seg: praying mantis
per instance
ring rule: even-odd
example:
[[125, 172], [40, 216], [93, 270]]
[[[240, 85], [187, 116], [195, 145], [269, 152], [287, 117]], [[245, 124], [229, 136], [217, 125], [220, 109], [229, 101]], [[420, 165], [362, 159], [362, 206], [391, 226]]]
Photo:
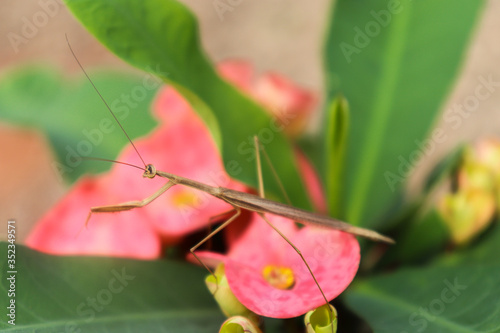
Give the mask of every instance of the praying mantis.
[[[104, 98], [96, 87], [76, 56], [66, 36], [69, 48], [79, 66], [135, 150], [145, 167], [142, 167], [117, 161], [111, 161], [142, 169], [144, 177], [150, 179], [157, 177], [167, 178], [167, 182], [149, 197], [136, 201], [130, 201], [113, 205], [91, 207], [85, 223], [86, 227], [93, 213], [108, 213], [125, 211], [143, 207], [149, 204], [171, 188], [176, 185], [186, 186], [206, 193], [227, 203], [233, 207], [234, 214], [210, 233], [197, 244], [190, 249], [191, 254], [215, 277], [211, 269], [196, 255], [195, 251], [208, 240], [238, 218], [243, 210], [255, 212], [291, 246], [297, 253], [306, 266], [330, 311], [329, 302], [306, 260], [298, 248], [276, 227], [269, 220], [264, 214], [271, 214], [281, 216], [301, 223], [334, 229], [373, 240], [392, 244], [394, 241], [388, 237], [371, 230], [354, 226], [340, 220], [301, 209], [265, 198], [264, 196], [262, 175], [260, 164], [259, 143], [257, 137], [254, 138], [256, 152], [259, 187], [259, 195], [238, 191], [223, 187], [217, 187], [205, 184], [201, 182], [156, 169], [154, 165], [145, 163], [136, 147]], [[105, 159], [98, 160], [110, 161]]]

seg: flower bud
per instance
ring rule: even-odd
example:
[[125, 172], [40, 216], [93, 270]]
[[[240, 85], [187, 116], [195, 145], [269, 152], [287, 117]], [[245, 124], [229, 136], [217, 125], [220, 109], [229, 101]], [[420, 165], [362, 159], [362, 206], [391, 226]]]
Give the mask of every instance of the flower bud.
[[226, 320], [222, 325], [219, 333], [262, 333], [256, 324], [247, 318], [242, 316], [235, 316]]
[[441, 201], [439, 206], [439, 210], [445, 222], [448, 226], [453, 240], [456, 244], [464, 244], [468, 242], [475, 236], [487, 227], [492, 220], [495, 210], [495, 199], [493, 193], [472, 188], [460, 190], [456, 193], [447, 194]]
[[304, 321], [307, 329], [307, 333], [337, 333], [337, 311], [332, 305], [328, 304], [330, 309], [327, 308], [326, 304], [313, 310], [308, 312], [305, 316]]
[[500, 158], [500, 141], [495, 138], [490, 138], [479, 141], [474, 147], [474, 150], [472, 154], [474, 159], [480, 163], [488, 167], [493, 171], [499, 174]]
[[205, 282], [208, 288], [214, 297], [222, 311], [227, 317], [238, 316], [243, 316], [255, 322], [259, 322], [259, 316], [248, 309], [235, 297], [230, 288], [225, 273], [224, 263], [220, 263], [217, 267], [213, 275], [211, 274], [206, 277]]
[[460, 188], [467, 189], [475, 189], [485, 191], [494, 191], [495, 187], [495, 176], [488, 167], [479, 163], [468, 162], [461, 168], [458, 174], [458, 184]]

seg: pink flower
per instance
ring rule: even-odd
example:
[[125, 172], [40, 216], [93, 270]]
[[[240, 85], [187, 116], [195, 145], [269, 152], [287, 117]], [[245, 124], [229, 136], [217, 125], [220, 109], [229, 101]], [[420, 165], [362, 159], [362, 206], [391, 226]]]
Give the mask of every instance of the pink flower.
[[271, 73], [261, 77], [258, 81], [255, 87], [257, 99], [271, 110], [274, 115], [286, 126], [285, 132], [292, 137], [298, 136], [303, 131], [308, 120], [316, 104], [316, 99], [314, 95], [298, 87], [292, 82], [285, 78], [275, 73]]
[[[226, 61], [218, 65], [218, 70], [220, 75], [235, 85], [242, 91], [266, 107], [270, 114], [280, 119], [285, 126], [285, 132], [294, 136], [300, 133], [306, 124], [307, 120], [314, 110], [317, 100], [314, 94], [306, 90], [299, 87], [291, 81], [275, 73], [267, 73], [255, 79], [255, 69], [247, 62], [235, 60], [230, 61]], [[316, 172], [311, 165], [304, 154], [296, 150], [296, 157], [299, 168], [303, 176], [309, 195], [313, 202], [315, 209], [320, 212], [326, 212], [326, 205], [321, 184], [316, 176]]]
[[[144, 217], [144, 212], [132, 211], [120, 214], [95, 215], [90, 222], [88, 229], [82, 229], [90, 207], [106, 202], [120, 202], [121, 198], [99, 178], [93, 177], [85, 177], [79, 181], [67, 195], [38, 222], [26, 240], [26, 245], [37, 250], [53, 254], [76, 255], [82, 254], [97, 255], [106, 255], [124, 257], [132, 257], [146, 259], [151, 259], [159, 256], [161, 252], [160, 238]], [[133, 175], [140, 178], [139, 174]]]
[[[229, 286], [238, 300], [250, 310], [260, 315], [275, 318], [286, 318], [298, 316], [325, 304], [324, 299], [305, 265], [295, 250], [277, 233], [273, 230], [257, 214], [253, 214], [252, 222], [238, 239], [234, 241], [226, 255], [203, 251], [196, 253], [202, 260], [213, 265], [223, 261]], [[303, 253], [327, 299], [331, 300], [344, 291], [353, 279], [358, 269], [360, 258], [359, 244], [354, 236], [340, 231], [306, 226], [300, 229], [290, 220], [268, 214], [267, 218]]]
[[314, 94], [299, 87], [291, 81], [281, 75], [274, 73], [267, 73], [255, 79], [255, 69], [246, 62], [232, 60], [221, 63], [218, 67], [219, 73], [226, 79], [234, 84], [241, 90], [262, 105], [285, 126], [284, 132], [293, 137], [298, 136], [303, 130], [317, 103], [317, 99]]
[[254, 76], [255, 70], [251, 64], [247, 62], [238, 60], [229, 60], [218, 64], [217, 69], [220, 75], [235, 86], [248, 95], [253, 98], [254, 94]]
[[[26, 241], [27, 245], [41, 251], [57, 254], [85, 254], [119, 256], [141, 258], [155, 258], [160, 255], [162, 242], [173, 243], [183, 236], [208, 225], [211, 217], [232, 208], [227, 204], [200, 191], [181, 186], [175, 186], [147, 206], [126, 212], [93, 214], [87, 229], [84, 229], [78, 234], [84, 224], [90, 207], [116, 204], [128, 201], [145, 199], [160, 188], [168, 180], [159, 178], [147, 179], [142, 177], [142, 171], [122, 165], [114, 165], [109, 173], [96, 177], [87, 177], [79, 181], [65, 197], [46, 215], [41, 219], [32, 231]], [[243, 191], [244, 187], [230, 180], [224, 171], [221, 159], [206, 127], [177, 92], [170, 88], [166, 88], [158, 96], [154, 106], [155, 112], [162, 122], [160, 126], [148, 136], [135, 142], [137, 148], [147, 163], [153, 163], [159, 170], [163, 170], [216, 186], [224, 186]], [[143, 165], [130, 144], [117, 159], [121, 161], [138, 165]]]
[[[148, 259], [160, 256], [164, 245], [174, 243], [187, 234], [208, 225], [211, 217], [229, 209], [229, 205], [204, 193], [181, 186], [175, 186], [147, 206], [130, 211], [111, 214], [93, 214], [87, 229], [81, 230], [90, 208], [94, 206], [112, 205], [134, 200], [142, 200], [157, 191], [167, 180], [158, 178], [146, 179], [142, 177], [142, 171], [121, 165], [115, 165], [109, 173], [95, 177], [86, 177], [77, 182], [67, 195], [50, 211], [34, 227], [26, 241], [27, 245], [38, 250], [55, 254], [78, 254], [132, 257]], [[161, 90], [153, 106], [155, 115], [160, 121], [159, 127], [146, 137], [134, 142], [146, 163], [153, 163], [156, 168], [216, 186], [229, 187], [238, 190], [245, 190], [244, 186], [229, 179], [223, 167], [221, 159], [206, 127], [183, 98], [171, 88]], [[283, 78], [268, 80], [279, 84], [270, 84], [278, 88], [276, 93], [267, 94], [268, 89], [257, 88], [262, 84], [253, 82], [253, 67], [242, 62], [230, 62], [220, 66], [221, 73], [248, 94], [256, 95], [269, 106], [275, 97], [277, 103], [287, 102], [289, 112], [310, 112], [309, 104], [301, 102], [310, 94], [297, 88]], [[140, 166], [142, 162], [129, 144], [117, 159]], [[308, 188], [317, 196], [322, 191], [318, 184]], [[265, 75], [259, 82], [268, 82]], [[304, 167], [303, 158], [298, 159]]]

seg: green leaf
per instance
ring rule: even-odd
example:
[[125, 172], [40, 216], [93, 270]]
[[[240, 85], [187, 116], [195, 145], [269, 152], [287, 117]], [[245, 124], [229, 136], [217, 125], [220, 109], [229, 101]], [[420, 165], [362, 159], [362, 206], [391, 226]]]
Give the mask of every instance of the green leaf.
[[323, 176], [326, 181], [326, 186], [329, 214], [338, 218], [344, 218], [342, 209], [343, 205], [342, 196], [342, 183], [345, 151], [346, 149], [349, 121], [349, 107], [347, 101], [342, 96], [338, 96], [331, 102], [327, 112], [326, 126], [324, 138], [325, 149], [324, 154], [325, 166], [323, 172]]
[[[129, 259], [85, 257], [60, 257], [43, 254], [19, 245], [15, 246], [16, 274], [7, 273], [7, 251], [8, 243], [2, 242], [0, 246], [2, 273], [0, 285], [2, 317], [0, 328], [3, 332], [175, 332], [183, 333], [208, 332], [216, 332], [224, 319], [203, 282], [203, 276], [207, 274], [203, 269], [183, 263], [164, 261], [142, 261]], [[4, 315], [11, 299], [15, 299], [15, 326], [6, 323]], [[14, 280], [15, 296], [7, 296]], [[11, 275], [15, 275], [15, 279], [7, 280]]]
[[466, 145], [461, 145], [457, 147], [435, 166], [431, 171], [425, 183], [423, 192], [426, 194], [430, 193], [446, 179], [450, 180], [454, 175], [463, 161], [466, 150]]
[[[132, 65], [155, 74], [168, 83], [172, 85], [187, 99], [208, 125], [212, 135], [222, 154], [226, 169], [231, 176], [254, 187], [258, 185], [256, 172], [253, 136], [258, 135], [287, 189], [293, 203], [298, 206], [308, 208], [310, 204], [299, 176], [291, 147], [284, 137], [281, 130], [264, 110], [218, 76], [201, 50], [196, 19], [185, 6], [173, 0], [149, 0], [145, 1], [125, 0], [96, 1], [92, 0], [64, 0], [71, 11], [90, 32], [115, 54]], [[282, 198], [279, 187], [272, 177], [272, 172], [264, 165], [265, 184], [271, 195]]]
[[451, 88], [460, 65], [472, 30], [485, 1], [455, 0], [404, 0], [400, 1], [392, 0], [337, 0], [333, 9], [333, 20], [328, 32], [325, 50], [325, 58], [328, 100], [342, 92], [350, 104], [350, 124], [346, 167], [346, 182], [347, 220], [354, 224], [373, 227], [382, 222], [388, 208], [400, 194], [400, 186], [406, 177], [407, 170], [413, 166], [422, 154], [431, 154], [436, 145], [447, 139], [443, 131], [431, 133], [429, 140], [424, 140], [440, 108]]
[[[54, 147], [59, 162], [53, 162], [54, 171], [73, 182], [83, 173], [103, 171], [110, 167], [111, 163], [82, 162], [81, 157], [87, 156], [114, 159], [128, 141], [86, 78], [81, 74], [77, 80], [69, 81], [58, 72], [48, 68], [26, 68], [5, 73], [0, 82], [0, 120], [17, 125], [33, 127], [45, 133]], [[148, 111], [156, 89], [150, 80], [144, 86], [144, 77], [107, 72], [90, 73], [94, 82], [116, 114], [132, 139], [148, 133], [156, 124]], [[158, 80], [156, 86], [160, 86]]]
[[345, 295], [348, 305], [369, 322], [375, 333], [412, 332], [455, 333], [500, 332], [500, 308], [498, 304], [500, 293], [500, 285], [497, 278], [500, 274], [500, 264], [498, 258], [500, 239], [500, 228], [497, 227], [486, 241], [474, 249], [447, 256], [424, 268], [407, 268], [394, 273], [367, 279], [357, 284]]
[[449, 226], [445, 222], [436, 207], [437, 192], [442, 191], [443, 183], [452, 181], [459, 166], [463, 159], [464, 147], [460, 146], [455, 149], [434, 167], [424, 184], [422, 192], [417, 199], [405, 207], [406, 213], [391, 223], [391, 227], [396, 227], [400, 229], [397, 244], [391, 249], [386, 258], [389, 261], [394, 260], [407, 263], [429, 257], [433, 254], [443, 249], [449, 240], [450, 236]]
[[443, 249], [450, 237], [449, 233], [449, 229], [436, 209], [430, 209], [421, 216], [416, 216], [413, 221], [407, 221], [408, 225], [394, 247], [390, 250], [393, 259], [406, 263], [426, 257], [427, 259], [433, 254]]

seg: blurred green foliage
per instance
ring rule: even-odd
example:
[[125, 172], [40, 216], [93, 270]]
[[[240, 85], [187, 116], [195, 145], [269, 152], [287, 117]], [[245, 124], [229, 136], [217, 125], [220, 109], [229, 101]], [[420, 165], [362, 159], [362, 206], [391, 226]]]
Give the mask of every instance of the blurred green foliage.
[[[350, 308], [365, 319], [377, 333], [425, 330], [432, 332], [497, 332], [500, 328], [497, 303], [499, 266], [495, 260], [499, 230], [451, 255], [442, 254], [449, 237], [438, 213], [430, 205], [430, 187], [454, 173], [454, 168], [440, 168], [417, 201], [408, 203], [402, 192], [408, 172], [422, 155], [431, 154], [436, 145], [445, 140], [444, 134], [431, 130], [440, 109], [453, 86], [484, 1], [413, 0], [338, 0], [332, 6], [324, 51], [327, 92], [321, 134], [306, 139], [303, 146], [318, 147], [311, 155], [323, 179], [331, 215], [361, 226], [387, 230], [395, 236], [398, 245], [388, 249], [364, 243], [364, 257], [387, 253], [377, 264], [365, 270], [346, 294], [345, 300]], [[287, 188], [294, 205], [307, 208], [310, 204], [295, 165], [292, 146], [280, 131], [272, 130], [270, 117], [264, 110], [220, 78], [200, 47], [197, 19], [181, 4], [173, 0], [121, 1], [65, 0], [73, 13], [106, 47], [130, 64], [154, 74], [175, 88], [187, 99], [209, 127], [226, 163], [236, 161], [243, 169], [232, 177], [257, 187], [252, 137], [259, 136]], [[177, 332], [214, 332], [222, 322], [215, 305], [206, 294], [200, 273], [190, 266], [168, 262], [139, 262], [130, 260], [86, 258], [54, 258], [19, 247], [19, 255], [26, 264], [20, 269], [19, 328], [35, 327], [41, 331], [63, 330], [62, 323], [76, 320], [78, 325], [96, 331], [142, 331], [145, 324], [152, 331], [169, 326]], [[61, 165], [72, 168], [64, 174], [72, 181], [90, 168], [71, 164], [70, 150], [84, 150], [79, 154], [113, 159], [127, 140], [113, 123], [108, 112], [87, 81], [69, 81], [52, 70], [31, 68], [5, 74], [0, 83], [0, 116], [2, 120], [43, 129], [54, 146]], [[144, 79], [115, 73], [91, 73], [94, 81], [132, 138], [145, 134], [156, 125], [148, 111], [156, 89], [146, 89], [144, 96], [132, 107], [123, 96], [144, 88]], [[138, 279], [94, 320], [84, 320], [76, 310], [84, 298], [100, 291], [96, 289], [110, 271], [129, 266]], [[272, 198], [280, 198], [281, 194], [270, 170], [264, 166], [266, 188]], [[271, 321], [270, 331], [282, 331], [281, 321]], [[339, 312], [339, 326], [343, 326], [343, 314]]]
[[[54, 170], [66, 180], [73, 182], [84, 173], [104, 171], [110, 168], [111, 163], [82, 161], [81, 157], [96, 157], [114, 160], [128, 141], [97, 94], [82, 73], [77, 79], [70, 80], [54, 69], [35, 67], [28, 67], [5, 73], [0, 82], [0, 120], [17, 125], [35, 128], [46, 134], [55, 151], [58, 160], [53, 163]], [[160, 81], [147, 74], [142, 77], [106, 71], [106, 72], [90, 73], [95, 84], [113, 109], [131, 138], [135, 138], [149, 132], [156, 124], [149, 110]]]

